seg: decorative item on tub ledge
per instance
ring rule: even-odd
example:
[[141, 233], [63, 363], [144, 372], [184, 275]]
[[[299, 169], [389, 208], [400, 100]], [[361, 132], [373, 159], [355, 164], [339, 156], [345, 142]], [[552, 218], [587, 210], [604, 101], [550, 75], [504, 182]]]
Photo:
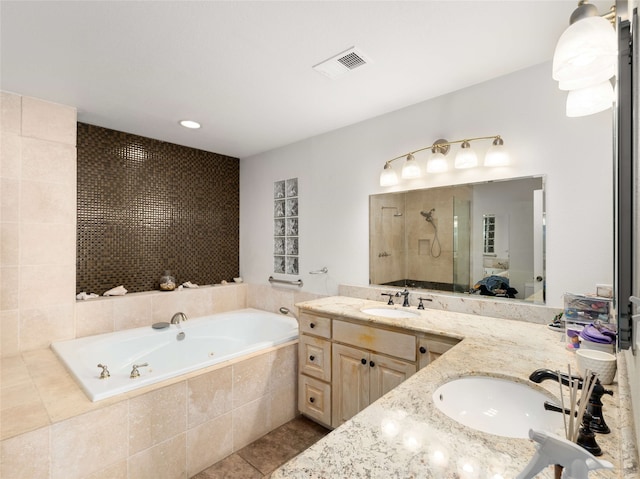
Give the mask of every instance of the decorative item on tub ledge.
[[391, 163], [399, 159], [406, 158], [401, 173], [402, 179], [418, 178], [422, 176], [421, 168], [414, 155], [425, 150], [431, 150], [432, 154], [427, 163], [426, 168], [426, 173], [440, 173], [448, 170], [448, 163], [445, 157], [448, 153], [452, 144], [461, 143], [461, 148], [455, 157], [455, 168], [459, 169], [470, 168], [478, 166], [478, 158], [471, 146], [471, 142], [481, 140], [493, 140], [493, 144], [485, 154], [484, 166], [489, 167], [505, 166], [509, 164], [509, 155], [504, 146], [504, 142], [500, 135], [492, 136], [480, 137], [451, 141], [444, 139], [438, 139], [432, 145], [415, 150], [386, 161], [380, 176], [380, 186], [392, 186], [398, 184], [398, 176]]

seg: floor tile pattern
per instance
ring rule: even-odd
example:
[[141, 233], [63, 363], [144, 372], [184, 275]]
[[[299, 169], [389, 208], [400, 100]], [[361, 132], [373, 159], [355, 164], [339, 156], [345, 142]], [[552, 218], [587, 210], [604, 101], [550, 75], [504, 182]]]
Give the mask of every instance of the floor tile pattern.
[[278, 428], [235, 453], [196, 475], [191, 479], [268, 479], [274, 470], [316, 442], [327, 434], [329, 430], [303, 417], [298, 417]]

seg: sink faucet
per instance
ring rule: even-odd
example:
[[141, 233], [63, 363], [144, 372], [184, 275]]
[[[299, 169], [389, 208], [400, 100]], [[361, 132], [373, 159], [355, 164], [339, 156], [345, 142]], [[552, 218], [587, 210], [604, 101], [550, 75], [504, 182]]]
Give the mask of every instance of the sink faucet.
[[187, 318], [186, 314], [182, 312], [177, 312], [179, 313], [175, 313], [171, 319], [171, 324], [177, 324], [179, 325], [181, 321], [187, 321], [188, 318]]
[[[613, 391], [604, 388], [599, 379], [596, 379], [596, 383], [590, 396], [586, 410], [589, 415], [593, 418], [590, 423], [590, 427], [593, 431], [604, 434], [609, 433], [610, 430], [604, 419], [602, 412], [603, 404], [601, 400], [602, 396], [606, 394], [613, 396]], [[570, 386], [569, 375], [552, 371], [548, 369], [538, 369], [531, 374], [529, 379], [536, 383], [540, 383], [545, 380], [561, 381], [563, 385]], [[571, 379], [577, 381], [579, 390], [583, 387], [583, 382], [582, 378], [572, 375]]]
[[406, 289], [402, 292], [398, 292], [396, 293], [396, 297], [404, 296], [404, 298], [402, 306], [404, 307], [408, 307], [410, 306], [409, 301], [409, 296], [410, 292], [405, 288]]

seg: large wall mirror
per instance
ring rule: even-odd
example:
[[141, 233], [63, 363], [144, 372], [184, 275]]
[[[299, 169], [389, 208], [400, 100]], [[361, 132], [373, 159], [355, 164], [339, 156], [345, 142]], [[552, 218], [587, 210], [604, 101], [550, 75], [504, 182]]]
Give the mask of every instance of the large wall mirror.
[[372, 195], [369, 203], [370, 245], [370, 284], [443, 291], [460, 294], [494, 296], [538, 303], [545, 302], [545, 237], [544, 176], [530, 177]]

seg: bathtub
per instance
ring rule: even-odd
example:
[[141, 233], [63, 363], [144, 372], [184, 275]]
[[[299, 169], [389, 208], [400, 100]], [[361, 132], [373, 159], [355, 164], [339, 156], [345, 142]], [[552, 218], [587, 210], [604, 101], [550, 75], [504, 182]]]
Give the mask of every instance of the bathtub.
[[[196, 318], [162, 329], [154, 329], [150, 326], [52, 343], [52, 348], [91, 400], [97, 401], [155, 383], [296, 339], [298, 335], [298, 323], [294, 318], [255, 309], [244, 309]], [[98, 364], [107, 365], [111, 377], [100, 379], [101, 369]], [[140, 374], [136, 379], [130, 377], [134, 364], [139, 365], [145, 363], [149, 365], [137, 368]]]

